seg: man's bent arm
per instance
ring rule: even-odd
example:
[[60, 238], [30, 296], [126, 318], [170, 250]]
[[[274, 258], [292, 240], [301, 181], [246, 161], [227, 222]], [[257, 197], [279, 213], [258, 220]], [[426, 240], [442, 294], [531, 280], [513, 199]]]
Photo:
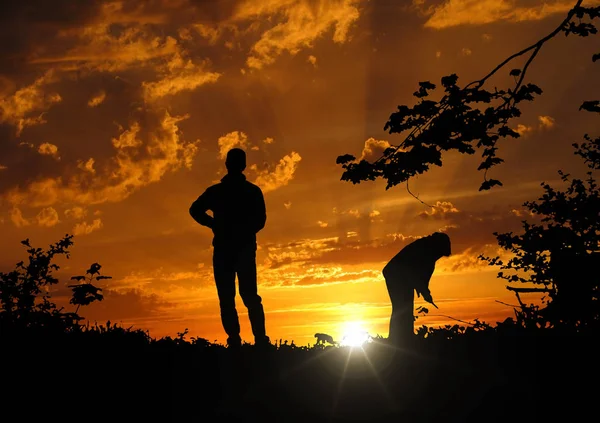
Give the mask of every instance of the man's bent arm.
[[198, 223], [204, 226], [211, 228], [213, 227], [214, 220], [213, 217], [206, 213], [210, 208], [209, 196], [207, 191], [206, 191], [193, 202], [189, 210], [191, 217]]
[[257, 198], [256, 221], [256, 233], [263, 229], [266, 223], [266, 207], [263, 194], [261, 190], [258, 190]]

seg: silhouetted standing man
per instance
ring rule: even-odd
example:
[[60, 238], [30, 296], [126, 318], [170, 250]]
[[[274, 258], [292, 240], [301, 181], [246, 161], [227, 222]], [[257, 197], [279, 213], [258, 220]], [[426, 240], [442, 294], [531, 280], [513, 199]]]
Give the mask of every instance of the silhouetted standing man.
[[[227, 345], [235, 347], [241, 345], [239, 318], [235, 306], [236, 285], [235, 280], [237, 275], [239, 286], [239, 293], [247, 309], [256, 345], [270, 344], [265, 329], [265, 319], [262, 300], [257, 291], [256, 249], [257, 249], [256, 235], [266, 224], [266, 209], [263, 194], [260, 188], [248, 181], [243, 173], [246, 167], [246, 153], [237, 147], [228, 152], [225, 162], [228, 174], [222, 178], [221, 182], [208, 188], [190, 207], [190, 215], [199, 223], [212, 229], [213, 233], [213, 269], [220, 305], [221, 318], [224, 329], [228, 336]], [[207, 210], [212, 210], [213, 216], [206, 214]]]
[[414, 303], [414, 289], [418, 296], [422, 295], [424, 300], [435, 306], [428, 285], [435, 268], [436, 261], [440, 258], [451, 254], [451, 246], [450, 239], [447, 234], [436, 232], [428, 236], [418, 239], [404, 247], [383, 269], [383, 273], [392, 304], [392, 312], [389, 331], [389, 340], [395, 344], [409, 342], [414, 332], [414, 317], [413, 313]]

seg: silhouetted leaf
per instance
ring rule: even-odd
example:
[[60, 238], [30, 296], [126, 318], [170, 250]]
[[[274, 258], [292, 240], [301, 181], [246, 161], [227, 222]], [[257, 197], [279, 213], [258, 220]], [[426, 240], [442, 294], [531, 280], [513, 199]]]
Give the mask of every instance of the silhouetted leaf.
[[595, 53], [592, 57], [592, 61], [595, 62], [598, 60], [600, 60], [600, 53], [596, 54]]
[[336, 162], [336, 164], [345, 164], [356, 160], [356, 159], [353, 155], [347, 154], [343, 155], [341, 155], [337, 157]]
[[494, 179], [490, 179], [483, 182], [482, 183], [479, 189], [479, 191], [485, 190], [489, 190], [491, 187], [496, 186], [502, 186], [502, 183], [499, 181]]
[[596, 100], [592, 101], [584, 101], [580, 107], [579, 110], [585, 110], [587, 111], [600, 113], [600, 101]]
[[517, 77], [518, 76], [521, 74], [521, 69], [512, 69], [509, 74], [509, 75]]
[[86, 274], [94, 275], [95, 274], [99, 273], [99, 271], [101, 267], [101, 265], [97, 263], [93, 263], [90, 267], [86, 272]]
[[459, 77], [455, 74], [450, 74], [452, 75], [445, 76], [441, 78], [441, 82], [444, 87], [447, 88], [451, 87], [456, 85], [458, 78]]

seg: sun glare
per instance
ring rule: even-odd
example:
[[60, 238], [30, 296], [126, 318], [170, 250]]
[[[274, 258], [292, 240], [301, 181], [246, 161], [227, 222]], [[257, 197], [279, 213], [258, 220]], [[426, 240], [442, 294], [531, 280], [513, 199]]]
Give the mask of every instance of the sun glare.
[[355, 322], [350, 322], [345, 325], [345, 327], [340, 345], [342, 346], [359, 347], [369, 342], [371, 338], [367, 331], [364, 328], [361, 323]]

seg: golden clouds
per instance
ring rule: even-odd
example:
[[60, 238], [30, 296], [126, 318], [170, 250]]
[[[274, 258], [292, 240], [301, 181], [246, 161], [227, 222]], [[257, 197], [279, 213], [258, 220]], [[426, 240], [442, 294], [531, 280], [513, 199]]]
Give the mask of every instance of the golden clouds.
[[510, 21], [515, 22], [535, 20], [540, 20], [558, 13], [564, 13], [571, 9], [574, 4], [572, 0], [557, 0], [549, 2], [538, 1], [537, 4], [520, 6], [521, 1], [511, 0], [448, 0], [436, 6], [427, 6], [423, 0], [412, 1], [428, 18], [424, 27], [440, 29], [461, 25], [481, 25], [501, 21]]
[[95, 173], [94, 165], [95, 161], [93, 158], [91, 158], [84, 162], [82, 161], [78, 161], [77, 166], [78, 168], [87, 172], [94, 173]]
[[550, 116], [540, 116], [538, 117], [539, 123], [541, 128], [545, 129], [549, 129], [553, 127], [555, 124], [555, 119]]
[[61, 158], [58, 154], [58, 148], [56, 145], [49, 143], [45, 142], [45, 143], [40, 144], [38, 148], [38, 152], [43, 155], [48, 155], [53, 157], [58, 160]]
[[533, 129], [531, 126], [529, 126], [522, 124], [518, 124], [515, 130], [519, 135], [523, 137], [530, 133]]
[[162, 71], [161, 71], [163, 78], [153, 82], [143, 82], [142, 85], [144, 92], [145, 100], [150, 101], [155, 100], [167, 96], [174, 95], [182, 91], [191, 91], [207, 83], [212, 83], [217, 81], [221, 74], [214, 72], [209, 72], [205, 70], [206, 64], [194, 64], [191, 59], [185, 59], [180, 53], [176, 53], [168, 62]]
[[37, 125], [45, 123], [44, 116], [44, 112], [53, 105], [63, 100], [57, 93], [45, 93], [46, 86], [56, 81], [55, 75], [53, 71], [47, 71], [45, 74], [35, 80], [32, 84], [19, 89], [11, 94], [0, 93], [0, 123], [8, 123], [17, 127], [17, 136], [20, 135], [25, 127], [30, 126]]
[[218, 143], [219, 153], [218, 157], [221, 159], [225, 159], [228, 151], [231, 149], [236, 147], [244, 149], [248, 148], [248, 139], [247, 135], [243, 132], [237, 131], [233, 131], [219, 138], [217, 142]]
[[260, 187], [264, 193], [272, 191], [288, 184], [293, 178], [298, 165], [302, 158], [297, 152], [292, 152], [289, 154], [284, 156], [277, 164], [273, 170], [266, 169], [262, 170], [257, 170], [257, 176], [254, 183]]
[[54, 226], [59, 223], [59, 219], [57, 211], [52, 207], [43, 208], [37, 215], [36, 219], [39, 226], [50, 227]]
[[259, 40], [252, 47], [251, 52], [246, 62], [249, 68], [259, 69], [274, 62], [277, 56], [285, 52], [292, 54], [298, 53], [302, 48], [311, 47], [313, 42], [333, 28], [333, 34], [332, 38], [335, 43], [343, 43], [347, 41], [350, 27], [359, 17], [358, 5], [361, 0], [322, 0], [316, 1], [273, 0], [260, 2], [252, 1], [245, 1], [240, 4], [234, 17], [233, 21], [243, 21], [249, 18], [264, 15], [271, 16], [276, 14], [283, 17], [283, 20], [262, 33]]
[[385, 140], [377, 140], [372, 137], [365, 141], [363, 149], [359, 160], [366, 160], [372, 162], [378, 159], [383, 153], [386, 149], [391, 147], [390, 143]]
[[71, 218], [79, 220], [79, 219], [83, 219], [87, 214], [87, 210], [85, 208], [78, 206], [76, 206], [68, 210], [67, 208], [64, 212], [64, 213], [67, 218]]
[[87, 103], [89, 107], [95, 107], [103, 103], [106, 97], [106, 92], [102, 89], [98, 94], [94, 95]]
[[22, 212], [19, 208], [15, 207], [14, 207], [9, 211], [9, 215], [10, 219], [15, 226], [21, 228], [19, 227], [29, 226], [30, 222], [26, 219], [23, 216]]
[[517, 133], [522, 136], [528, 136], [533, 134], [540, 130], [547, 130], [552, 129], [555, 125], [555, 120], [552, 116], [542, 115], [538, 117], [538, 126], [531, 125], [527, 125], [519, 123], [515, 129]]
[[437, 201], [435, 205], [431, 207], [431, 211], [424, 211], [418, 214], [419, 217], [426, 218], [442, 219], [447, 218], [447, 214], [459, 213], [459, 210], [450, 202]]
[[61, 32], [59, 37], [74, 40], [76, 45], [63, 54], [52, 56], [33, 58], [30, 63], [37, 64], [50, 64], [56, 68], [63, 70], [76, 70], [81, 69], [112, 72], [122, 71], [134, 66], [143, 66], [156, 59], [172, 56], [178, 52], [178, 42], [173, 36], [160, 37], [145, 31], [142, 27], [130, 26], [116, 33], [111, 28], [110, 23], [99, 23], [80, 28], [69, 29]]
[[94, 231], [100, 229], [103, 225], [101, 219], [93, 219], [92, 223], [80, 222], [75, 225], [73, 229], [73, 234], [77, 236], [78, 235], [82, 235], [89, 234]]
[[114, 156], [107, 161], [101, 171], [91, 172], [93, 162], [88, 161], [89, 166], [68, 177], [51, 177], [32, 182], [25, 188], [16, 187], [8, 191], [3, 197], [10, 203], [15, 205], [24, 204], [33, 207], [49, 206], [61, 202], [77, 204], [94, 204], [121, 201], [142, 187], [157, 182], [168, 172], [175, 171], [183, 167], [190, 169], [200, 141], [188, 142], [180, 138], [178, 123], [189, 116], [172, 116], [167, 112], [157, 116], [153, 111], [148, 111], [144, 118], [144, 127], [136, 120], [131, 122], [129, 128], [120, 128], [121, 134], [112, 140], [116, 151]]
[[56, 225], [60, 222], [57, 211], [52, 207], [48, 207], [44, 208], [33, 218], [28, 219], [24, 217], [21, 210], [17, 207], [13, 207], [9, 212], [10, 219], [15, 226], [20, 228], [21, 227], [28, 226], [34, 223], [41, 227], [52, 227]]

